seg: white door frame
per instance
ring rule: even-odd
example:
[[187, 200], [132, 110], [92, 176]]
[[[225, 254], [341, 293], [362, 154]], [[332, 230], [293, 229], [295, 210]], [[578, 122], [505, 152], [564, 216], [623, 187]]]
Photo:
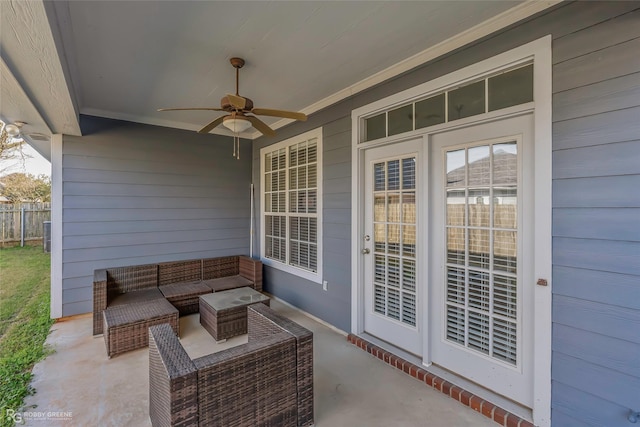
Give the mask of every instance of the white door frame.
[[[432, 133], [517, 114], [527, 110], [534, 111], [534, 159], [536, 171], [534, 185], [535, 214], [534, 261], [533, 269], [534, 277], [522, 285], [534, 287], [534, 347], [533, 404], [532, 413], [534, 424], [542, 427], [550, 425], [551, 411], [551, 276], [552, 264], [551, 253], [552, 243], [551, 224], [552, 212], [551, 189], [552, 121], [552, 83], [551, 36], [549, 35], [529, 43], [436, 79], [387, 97], [352, 111], [352, 294], [351, 333], [362, 334], [364, 326], [364, 311], [363, 264], [362, 249], [364, 192], [359, 190], [364, 180], [364, 149], [387, 144], [408, 138], [425, 137]], [[527, 61], [534, 61], [534, 102], [443, 124], [369, 142], [362, 142], [364, 118], [423, 97], [451, 88]], [[429, 366], [428, 348], [424, 348], [423, 365]], [[536, 286], [536, 278], [547, 280], [547, 286]], [[426, 312], [427, 297], [421, 307]], [[428, 316], [422, 316], [425, 323]], [[429, 340], [424, 339], [425, 347]]]

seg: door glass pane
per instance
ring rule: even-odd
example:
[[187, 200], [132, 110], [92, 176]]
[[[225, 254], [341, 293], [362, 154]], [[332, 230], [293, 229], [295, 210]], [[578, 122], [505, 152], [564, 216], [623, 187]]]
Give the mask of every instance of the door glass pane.
[[387, 163], [387, 190], [400, 190], [400, 160], [393, 160], [388, 162]]
[[403, 225], [402, 232], [402, 251], [404, 256], [415, 257], [416, 253], [416, 230], [415, 226], [411, 225]]
[[497, 144], [493, 145], [493, 184], [517, 184], [517, 142], [509, 142], [511, 143]]
[[404, 192], [402, 195], [402, 222], [408, 224], [415, 224], [416, 220], [416, 197], [415, 192]]
[[407, 132], [413, 130], [413, 106], [414, 105], [411, 104], [392, 110], [388, 112], [388, 135], [395, 135], [401, 133]]
[[468, 149], [469, 160], [468, 158], [468, 179], [469, 185], [489, 185], [490, 181], [490, 153], [489, 146], [479, 146]]
[[453, 121], [459, 119], [481, 114], [485, 112], [485, 81], [483, 80], [448, 92], [448, 117], [449, 121]]
[[374, 224], [374, 250], [377, 252], [386, 252], [386, 224]]
[[517, 188], [508, 188], [494, 187], [494, 194], [492, 200], [493, 204], [494, 228], [517, 229]]
[[469, 250], [468, 257], [468, 265], [481, 268], [489, 268], [490, 262], [490, 242], [489, 240], [490, 234], [489, 230], [483, 229], [469, 229], [467, 234], [469, 238], [468, 246]]
[[466, 171], [465, 164], [466, 160], [465, 157], [466, 153], [465, 150], [458, 150], [454, 151], [446, 152], [447, 187], [458, 187], [466, 185]]
[[489, 111], [491, 111], [533, 101], [533, 65], [530, 65], [495, 76], [488, 79], [489, 105]]
[[399, 222], [400, 216], [400, 195], [396, 193], [392, 193], [387, 195], [387, 213], [388, 211], [387, 221], [392, 222]]
[[517, 249], [519, 233], [517, 226], [517, 144], [513, 143], [489, 144], [448, 152], [445, 157], [447, 176], [444, 192], [447, 210], [446, 225], [446, 312], [446, 339], [513, 365], [518, 365], [517, 354], [518, 286], [516, 273], [518, 268]]
[[415, 158], [408, 158], [402, 160], [402, 176], [403, 174], [402, 183], [402, 188], [406, 190], [415, 189], [416, 183], [415, 162]]
[[466, 230], [463, 228], [457, 228], [451, 227], [447, 229], [447, 262], [452, 264], [461, 265], [465, 265], [465, 244], [466, 240], [465, 238]]
[[512, 273], [517, 273], [517, 250], [516, 231], [494, 231], [494, 269]]
[[396, 224], [389, 224], [388, 226], [387, 245], [387, 249], [389, 254], [399, 254], [400, 244], [400, 225]]
[[384, 191], [385, 189], [386, 174], [385, 171], [385, 163], [376, 163], [374, 166], [374, 191]]
[[378, 222], [385, 221], [386, 212], [386, 208], [385, 201], [386, 198], [384, 194], [375, 194], [374, 197], [374, 221]]
[[466, 210], [466, 203], [465, 190], [447, 190], [447, 225], [460, 226], [466, 225], [466, 220], [465, 216]]
[[415, 126], [416, 129], [427, 127], [445, 122], [445, 102], [444, 93], [415, 103], [415, 117], [416, 115]]
[[474, 227], [490, 227], [490, 188], [479, 189], [475, 188], [473, 189], [469, 189], [468, 207], [469, 217], [469, 226]]

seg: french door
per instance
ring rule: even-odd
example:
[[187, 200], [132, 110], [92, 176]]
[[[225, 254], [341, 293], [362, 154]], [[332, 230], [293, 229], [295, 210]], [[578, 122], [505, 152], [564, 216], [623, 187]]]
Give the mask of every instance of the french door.
[[364, 233], [362, 240], [364, 263], [364, 331], [415, 355], [421, 355], [423, 335], [421, 325], [422, 314], [419, 309], [422, 296], [420, 282], [423, 277], [422, 266], [419, 261], [420, 249], [419, 199], [425, 188], [421, 183], [421, 172], [420, 157], [422, 138], [420, 139], [367, 150], [365, 154], [365, 186]]
[[530, 408], [533, 404], [533, 260], [534, 239], [533, 194], [533, 115], [522, 116], [432, 135], [429, 144], [429, 163], [432, 240], [429, 248], [431, 269], [429, 278], [431, 323], [431, 362]]

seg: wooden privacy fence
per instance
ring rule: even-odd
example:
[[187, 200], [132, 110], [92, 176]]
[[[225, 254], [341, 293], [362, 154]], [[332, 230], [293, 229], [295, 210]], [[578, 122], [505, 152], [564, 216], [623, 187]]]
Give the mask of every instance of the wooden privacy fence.
[[19, 242], [23, 242], [31, 240], [38, 240], [43, 239], [44, 235], [43, 225], [44, 221], [50, 221], [51, 203], [24, 203], [22, 204], [0, 204], [0, 243]]

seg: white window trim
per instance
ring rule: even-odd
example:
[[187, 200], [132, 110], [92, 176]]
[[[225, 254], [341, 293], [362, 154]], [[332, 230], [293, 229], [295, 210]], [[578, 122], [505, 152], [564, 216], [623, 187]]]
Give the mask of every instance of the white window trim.
[[[363, 299], [364, 291], [362, 282], [364, 263], [360, 255], [363, 231], [362, 215], [363, 195], [356, 191], [363, 181], [365, 149], [413, 137], [428, 135], [435, 130], [454, 128], [477, 122], [484, 122], [500, 116], [512, 114], [519, 110], [534, 109], [534, 149], [536, 172], [534, 185], [535, 213], [535, 249], [533, 270], [535, 278], [545, 278], [549, 285], [545, 287], [537, 286], [533, 283], [526, 283], [526, 286], [534, 286], [535, 312], [534, 328], [533, 381], [533, 402], [532, 414], [534, 424], [541, 427], [551, 426], [551, 343], [552, 329], [551, 306], [552, 290], [551, 283], [552, 259], [551, 218], [552, 206], [551, 194], [552, 114], [552, 59], [551, 35], [539, 39], [446, 75], [371, 103], [352, 111], [352, 213], [352, 294], [351, 331], [357, 334], [363, 333], [364, 315]], [[438, 92], [523, 63], [533, 60], [534, 68], [534, 102], [443, 124], [367, 142], [361, 142], [364, 131], [364, 118]]]
[[[312, 130], [269, 146], [264, 147], [260, 151], [260, 236], [261, 260], [263, 264], [308, 280], [315, 283], [322, 283], [323, 261], [322, 243], [323, 241], [322, 233], [323, 225], [323, 211], [322, 202], [323, 198], [322, 155], [323, 148], [322, 133], [322, 127]], [[318, 256], [317, 265], [317, 271], [313, 272], [277, 261], [264, 256], [265, 252], [265, 212], [264, 208], [265, 170], [265, 162], [264, 158], [266, 153], [291, 146], [291, 145], [306, 141], [313, 138], [317, 138], [317, 252]], [[287, 175], [286, 180], [288, 189], [289, 176], [289, 166], [287, 165]], [[287, 242], [290, 238], [289, 227], [287, 220]], [[287, 191], [287, 201], [288, 199], [288, 190]]]

